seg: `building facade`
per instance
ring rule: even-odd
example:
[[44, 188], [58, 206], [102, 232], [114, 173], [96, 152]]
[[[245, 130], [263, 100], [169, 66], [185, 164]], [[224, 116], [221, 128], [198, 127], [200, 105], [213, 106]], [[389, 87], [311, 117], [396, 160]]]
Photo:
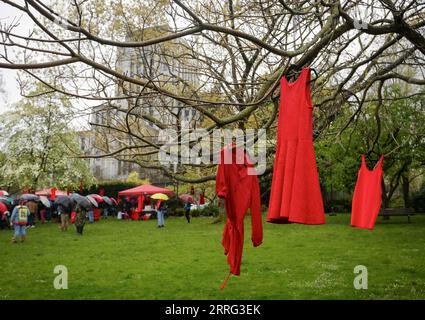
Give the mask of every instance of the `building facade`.
[[[143, 167], [131, 161], [138, 157], [127, 157], [120, 154], [113, 154], [115, 150], [128, 146], [140, 145], [140, 141], [129, 135], [119, 133], [111, 128], [121, 128], [125, 130], [128, 125], [127, 112], [131, 109], [132, 119], [131, 130], [137, 131], [137, 135], [141, 136], [147, 145], [160, 142], [160, 130], [166, 128], [195, 128], [201, 120], [201, 116], [196, 110], [185, 107], [174, 99], [157, 94], [154, 90], [143, 89], [143, 95], [140, 94], [141, 87], [131, 83], [117, 82], [114, 95], [120, 99], [94, 107], [90, 116], [90, 130], [80, 132], [79, 141], [84, 154], [94, 156], [87, 159], [93, 173], [98, 180], [125, 180], [130, 173], [136, 171], [141, 179], [149, 179], [151, 183], [162, 184], [169, 183], [170, 179], [164, 176], [162, 170]], [[158, 87], [164, 88], [177, 94], [181, 93], [188, 87], [195, 87], [199, 84], [196, 63], [186, 58], [176, 59], [175, 56], [184, 56], [185, 44], [181, 39], [173, 42], [139, 48], [121, 48], [117, 49], [116, 66], [116, 71], [134, 78], [148, 79]], [[156, 26], [144, 29], [140, 36], [134, 35], [126, 37], [126, 41], [138, 41], [170, 32], [169, 26]], [[155, 163], [156, 154], [152, 154], [152, 162]], [[144, 157], [144, 164], [149, 163], [149, 158]], [[160, 123], [161, 127], [155, 124]]]

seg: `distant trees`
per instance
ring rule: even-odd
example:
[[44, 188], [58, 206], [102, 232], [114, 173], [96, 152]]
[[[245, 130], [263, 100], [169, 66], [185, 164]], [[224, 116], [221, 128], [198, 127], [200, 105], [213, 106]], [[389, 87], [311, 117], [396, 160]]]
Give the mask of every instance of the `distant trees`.
[[[398, 189], [406, 207], [411, 207], [411, 185], [418, 189], [425, 180], [425, 99], [422, 93], [408, 92], [410, 88], [400, 83], [396, 83], [379, 93], [371, 94], [368, 98], [362, 113], [356, 114], [356, 109], [347, 109], [337, 118], [333, 121], [329, 128], [316, 143], [316, 151], [322, 184], [329, 190], [341, 190], [352, 194], [360, 165], [361, 154], [366, 154], [368, 167], [372, 169], [381, 154], [385, 155], [383, 166], [385, 172], [383, 186], [383, 206], [388, 207]], [[356, 119], [354, 126], [346, 127], [347, 122], [355, 115]], [[405, 98], [408, 94], [412, 97]]]
[[[0, 134], [3, 142], [2, 151], [3, 158], [0, 162], [0, 186], [4, 188], [11, 188], [17, 190], [27, 189], [34, 190], [44, 187], [54, 186], [61, 188], [77, 189], [82, 181], [86, 186], [91, 184], [95, 181], [85, 160], [74, 157], [81, 152], [75, 133], [69, 124], [70, 117], [66, 110], [58, 100], [44, 96], [40, 98], [23, 100], [14, 107], [14, 109], [2, 115], [3, 126], [0, 130]], [[66, 98], [61, 102], [66, 105]]]

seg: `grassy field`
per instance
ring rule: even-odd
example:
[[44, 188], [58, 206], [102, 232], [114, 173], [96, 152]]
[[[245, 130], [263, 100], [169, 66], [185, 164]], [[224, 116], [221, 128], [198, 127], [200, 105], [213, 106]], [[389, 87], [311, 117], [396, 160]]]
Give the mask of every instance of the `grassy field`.
[[[229, 269], [220, 243], [223, 224], [212, 224], [210, 218], [194, 218], [191, 224], [186, 224], [184, 218], [170, 218], [166, 220], [166, 228], [157, 229], [154, 221], [119, 221], [110, 219], [86, 226], [84, 237], [77, 236], [73, 227], [66, 233], [62, 233], [55, 224], [42, 225], [28, 231], [28, 241], [23, 244], [10, 244], [12, 231], [0, 230], [0, 299], [425, 299], [425, 216], [414, 216], [410, 225], [405, 217], [392, 217], [390, 221], [378, 222], [374, 231], [356, 229], [349, 227], [349, 215], [341, 214], [327, 218], [327, 224], [319, 226], [264, 224], [264, 245], [254, 249], [250, 242], [249, 216], [246, 222], [244, 254], [240, 278], [232, 276], [224, 290], [218, 289]], [[53, 281], [56, 276], [53, 272], [55, 265], [66, 265], [69, 273], [69, 290], [57, 290], [53, 288]], [[356, 290], [353, 286], [354, 275], [353, 270], [356, 265], [365, 265], [368, 269], [368, 290]]]

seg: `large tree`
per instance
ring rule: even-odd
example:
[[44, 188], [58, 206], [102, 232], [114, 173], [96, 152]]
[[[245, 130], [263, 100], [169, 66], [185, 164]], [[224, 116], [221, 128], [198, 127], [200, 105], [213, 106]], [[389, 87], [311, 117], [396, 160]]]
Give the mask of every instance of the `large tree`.
[[[355, 108], [359, 115], [370, 92], [386, 86], [397, 80], [415, 86], [423, 86], [425, 42], [423, 35], [425, 23], [424, 5], [415, 1], [276, 1], [272, 0], [228, 1], [123, 1], [113, 0], [73, 1], [64, 8], [64, 2], [29, 0], [16, 1], [0, 0], [30, 18], [35, 27], [29, 34], [15, 32], [13, 25], [1, 26], [3, 48], [0, 67], [18, 69], [45, 85], [46, 93], [54, 91], [83, 102], [96, 102], [116, 118], [111, 122], [94, 125], [115, 135], [114, 143], [104, 145], [104, 155], [138, 163], [142, 167], [157, 168], [179, 180], [200, 182], [215, 178], [214, 169], [208, 165], [201, 166], [198, 178], [186, 175], [195, 164], [175, 167], [173, 171], [157, 162], [157, 156], [162, 144], [149, 138], [150, 132], [146, 130], [146, 123], [157, 129], [173, 128], [177, 133], [177, 140], [187, 138], [178, 120], [185, 109], [193, 109], [202, 115], [204, 125], [209, 132], [217, 128], [263, 128], [268, 130], [269, 148], [269, 168], [273, 160], [279, 81], [283, 74], [292, 79], [300, 67], [307, 66], [314, 68], [312, 91], [315, 107], [315, 138], [319, 138], [333, 120], [348, 108]], [[126, 73], [116, 68], [115, 61], [125, 47], [141, 57], [148, 69]], [[199, 78], [195, 83], [189, 79], [157, 67], [159, 60], [168, 64], [177, 63], [193, 71]], [[153, 32], [151, 26], [167, 24], [167, 28]], [[414, 66], [414, 74], [404, 72], [403, 66]], [[29, 81], [23, 81], [23, 94], [28, 94]], [[152, 94], [159, 100], [160, 104], [151, 104]], [[177, 118], [171, 125], [162, 119]], [[150, 112], [152, 107], [158, 110], [160, 117]], [[359, 117], [353, 117], [350, 126], [354, 126]]]

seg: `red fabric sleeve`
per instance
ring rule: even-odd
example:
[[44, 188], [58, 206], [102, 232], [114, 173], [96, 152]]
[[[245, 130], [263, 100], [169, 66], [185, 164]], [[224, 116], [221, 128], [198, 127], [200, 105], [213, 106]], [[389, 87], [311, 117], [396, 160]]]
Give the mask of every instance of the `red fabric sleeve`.
[[263, 240], [263, 234], [262, 219], [261, 208], [260, 191], [259, 186], [258, 179], [255, 175], [252, 179], [252, 188], [251, 193], [250, 210], [252, 230], [252, 242], [254, 247], [261, 245]]

